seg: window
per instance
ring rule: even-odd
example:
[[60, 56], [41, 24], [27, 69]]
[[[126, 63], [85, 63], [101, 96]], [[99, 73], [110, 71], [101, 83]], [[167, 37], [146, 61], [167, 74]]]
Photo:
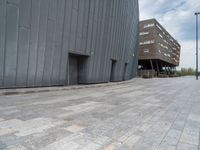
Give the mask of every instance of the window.
[[162, 32], [162, 28], [157, 24], [156, 25]]
[[169, 49], [168, 46], [165, 45], [161, 43], [158, 43], [160, 46], [166, 49]]
[[140, 35], [148, 35], [150, 33], [148, 32], [141, 32]]
[[162, 38], [164, 37], [159, 33], [158, 35]]
[[140, 45], [144, 45], [156, 43], [155, 42], [154, 40], [151, 40], [149, 41], [140, 42]]
[[149, 49], [144, 49], [144, 53], [149, 53]]
[[175, 46], [174, 48], [173, 46], [173, 50], [176, 50]]
[[152, 27], [156, 24], [153, 23], [152, 24], [148, 24], [144, 25], [144, 28], [147, 28]]

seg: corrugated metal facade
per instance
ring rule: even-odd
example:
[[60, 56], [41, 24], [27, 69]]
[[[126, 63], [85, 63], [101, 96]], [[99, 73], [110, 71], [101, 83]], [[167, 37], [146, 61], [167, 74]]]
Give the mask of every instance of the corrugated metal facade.
[[[138, 39], [139, 21], [138, 0], [0, 0], [0, 88], [19, 87], [46, 86], [59, 85], [66, 85], [70, 84], [70, 79], [69, 75], [70, 71], [69, 59], [71, 55], [76, 58], [79, 65], [77, 65], [78, 71], [78, 83], [92, 83], [109, 82], [111, 79], [111, 69], [113, 73], [112, 81], [120, 81], [132, 78], [135, 74], [137, 69], [138, 53]], [[115, 69], [112, 68], [112, 61], [115, 61]]]

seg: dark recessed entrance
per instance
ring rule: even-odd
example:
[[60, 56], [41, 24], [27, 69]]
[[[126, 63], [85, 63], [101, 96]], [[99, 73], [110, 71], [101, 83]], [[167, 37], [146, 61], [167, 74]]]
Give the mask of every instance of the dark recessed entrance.
[[125, 63], [124, 67], [123, 76], [123, 81], [127, 80], [126, 79], [126, 75], [128, 63]]
[[114, 60], [111, 60], [111, 67], [110, 80], [111, 82], [114, 81], [114, 77], [116, 66], [116, 62], [118, 61]]
[[86, 61], [88, 57], [83, 55], [69, 54], [69, 63], [68, 78], [68, 84], [71, 85], [75, 85], [80, 83], [80, 82], [85, 79], [83, 79], [86, 73], [86, 69], [85, 64], [86, 66]]

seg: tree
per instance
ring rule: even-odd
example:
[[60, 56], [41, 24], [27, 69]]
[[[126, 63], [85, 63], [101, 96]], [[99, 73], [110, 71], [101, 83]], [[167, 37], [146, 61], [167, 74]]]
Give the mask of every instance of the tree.
[[195, 75], [195, 70], [192, 68], [181, 68], [181, 70], [177, 72], [178, 75], [183, 76], [191, 76]]

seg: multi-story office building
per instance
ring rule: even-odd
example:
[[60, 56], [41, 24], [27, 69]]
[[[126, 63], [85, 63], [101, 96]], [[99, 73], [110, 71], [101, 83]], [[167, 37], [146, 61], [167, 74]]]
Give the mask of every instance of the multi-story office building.
[[163, 69], [168, 72], [175, 68], [175, 67], [179, 65], [180, 53], [181, 47], [179, 43], [162, 27], [160, 23], [159, 23], [154, 19], [148, 19], [150, 20], [145, 20], [140, 22], [140, 41], [139, 62], [139, 69], [144, 70], [154, 70], [158, 73], [163, 71]]
[[60, 85], [96, 83], [114, 81], [119, 81], [131, 79], [136, 75], [138, 60], [138, 47], [139, 19], [138, 0], [1, 0], [0, 3], [0, 88], [21, 87], [46, 86]]

